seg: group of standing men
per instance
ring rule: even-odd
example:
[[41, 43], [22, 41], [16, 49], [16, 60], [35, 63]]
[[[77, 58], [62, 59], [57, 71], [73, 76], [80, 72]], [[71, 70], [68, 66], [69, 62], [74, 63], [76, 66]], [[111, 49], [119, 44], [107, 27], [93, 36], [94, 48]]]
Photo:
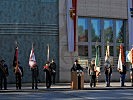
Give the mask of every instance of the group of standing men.
[[[54, 60], [53, 58], [51, 62], [48, 61], [44, 67], [43, 65], [43, 71], [46, 72], [46, 79], [45, 77], [46, 81], [46, 87], [49, 88], [51, 87], [51, 81], [54, 85], [55, 84], [56, 70], [56, 62], [55, 64]], [[4, 90], [7, 90], [7, 77], [9, 74], [8, 70], [8, 66], [6, 65], [4, 60], [0, 60], [0, 90], [1, 90], [3, 89], [3, 85], [4, 85]], [[23, 75], [23, 69], [21, 65], [20, 67], [20, 63], [18, 60], [18, 63], [14, 63], [13, 66], [14, 66], [14, 70], [13, 70], [15, 74], [16, 84], [16, 89], [21, 89], [22, 85], [22, 80], [21, 82]], [[32, 89], [38, 89], [38, 77], [39, 73], [38, 66], [36, 65], [31, 68], [32, 76]], [[16, 66], [17, 64], [17, 68]]]
[[[110, 83], [112, 72], [112, 66], [108, 60], [107, 59], [104, 65], [104, 71], [105, 75], [106, 87], [110, 87]], [[92, 60], [89, 68], [90, 82], [90, 87], [92, 87], [92, 84], [95, 88], [96, 86], [96, 77], [99, 77], [97, 76], [96, 75], [96, 71], [95, 60]], [[122, 87], [126, 86], [124, 85], [125, 81], [126, 71], [127, 71], [126, 66], [125, 64], [122, 65], [123, 69], [122, 67], [123, 70], [119, 69], [117, 69], [120, 74], [120, 86]]]
[[[55, 64], [54, 60], [53, 58], [51, 62], [47, 61], [46, 63], [47, 64], [43, 66], [43, 70], [45, 74], [46, 72], [45, 76], [46, 74], [45, 78], [46, 80], [45, 81], [46, 83], [46, 87], [49, 88], [51, 87], [51, 81], [54, 85], [55, 84], [56, 72], [56, 62]], [[38, 77], [39, 73], [38, 66], [36, 65], [31, 68], [32, 74], [32, 89], [38, 89]]]

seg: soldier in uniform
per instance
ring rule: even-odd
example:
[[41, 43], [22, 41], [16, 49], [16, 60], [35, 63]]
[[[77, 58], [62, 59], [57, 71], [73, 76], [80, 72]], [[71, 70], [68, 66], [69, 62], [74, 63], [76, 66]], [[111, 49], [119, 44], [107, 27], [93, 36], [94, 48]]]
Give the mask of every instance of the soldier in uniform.
[[130, 76], [131, 82], [131, 86], [133, 86], [133, 65], [132, 63], [130, 70]]
[[110, 87], [111, 73], [112, 75], [112, 68], [110, 63], [107, 59], [104, 65], [105, 74], [106, 80], [106, 87]]
[[52, 69], [50, 65], [49, 66], [49, 62], [48, 61], [44, 67], [43, 65], [43, 71], [46, 72], [46, 87], [49, 88], [51, 87], [51, 75]]
[[56, 62], [55, 64], [54, 60], [53, 58], [50, 64], [50, 66], [52, 70], [51, 77], [53, 84], [55, 84], [56, 71]]
[[18, 68], [17, 66], [15, 67], [14, 68], [15, 75], [16, 79], [16, 89], [21, 89], [22, 83], [21, 85], [22, 81], [23, 73], [23, 69], [21, 65], [20, 67], [20, 62], [18, 62]]
[[4, 60], [1, 60], [0, 63], [0, 88], [2, 91], [3, 83], [4, 81], [4, 90], [8, 89], [7, 88], [7, 76], [9, 75], [8, 70], [8, 69], [7, 65], [6, 65]]
[[38, 74], [39, 76], [38, 66], [35, 64], [32, 68], [31, 66], [32, 78], [32, 89], [38, 89]]
[[93, 84], [95, 88], [96, 86], [96, 71], [95, 64], [95, 60], [92, 60], [90, 66], [89, 70], [90, 80], [90, 86], [91, 88]]
[[119, 69], [118, 70], [120, 74], [120, 83], [121, 87], [122, 87], [126, 86], [124, 85], [125, 81], [126, 71], [126, 65], [124, 64], [122, 65], [123, 69], [122, 67], [123, 70]]

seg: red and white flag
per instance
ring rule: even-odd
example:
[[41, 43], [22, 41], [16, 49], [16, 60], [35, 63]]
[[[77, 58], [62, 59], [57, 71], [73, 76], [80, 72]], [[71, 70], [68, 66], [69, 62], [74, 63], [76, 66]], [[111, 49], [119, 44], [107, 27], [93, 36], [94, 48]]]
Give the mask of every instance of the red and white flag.
[[109, 50], [109, 45], [107, 45], [106, 53], [105, 58], [105, 63], [108, 59], [109, 60], [110, 53]]
[[129, 52], [127, 56], [129, 61], [133, 64], [133, 47]]
[[117, 65], [118, 70], [119, 70], [123, 71], [123, 67], [121, 66], [125, 63], [124, 56], [124, 52], [123, 47], [124, 46], [120, 45], [120, 49], [118, 61], [118, 67]]
[[29, 64], [30, 68], [32, 68], [36, 66], [36, 61], [34, 52], [34, 48], [32, 47], [29, 60]]

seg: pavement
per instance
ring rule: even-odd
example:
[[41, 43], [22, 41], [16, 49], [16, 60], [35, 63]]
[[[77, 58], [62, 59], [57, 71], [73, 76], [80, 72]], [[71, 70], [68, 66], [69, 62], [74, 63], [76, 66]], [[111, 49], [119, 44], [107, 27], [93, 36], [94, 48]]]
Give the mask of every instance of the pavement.
[[[38, 92], [51, 91], [76, 91], [72, 89], [71, 88], [71, 84], [69, 83], [57, 83], [51, 86], [51, 88], [47, 89], [45, 85], [45, 83], [38, 83], [38, 88], [37, 90], [33, 90], [31, 86], [31, 83], [22, 83], [22, 89], [20, 90], [16, 90], [15, 84], [8, 84], [8, 89], [6, 90], [0, 90], [0, 92], [4, 93], [5, 92], [20, 92], [18, 91], [25, 92], [36, 92], [40, 91]], [[130, 82], [125, 82], [125, 86], [124, 87], [120, 87], [120, 82], [111, 82], [111, 86], [110, 87], [106, 87], [105, 82], [101, 82], [97, 83], [96, 87], [92, 87], [92, 89], [89, 85], [89, 83], [84, 83], [84, 89], [81, 90], [108, 90], [123, 89], [133, 89], [133, 87], [132, 87]]]

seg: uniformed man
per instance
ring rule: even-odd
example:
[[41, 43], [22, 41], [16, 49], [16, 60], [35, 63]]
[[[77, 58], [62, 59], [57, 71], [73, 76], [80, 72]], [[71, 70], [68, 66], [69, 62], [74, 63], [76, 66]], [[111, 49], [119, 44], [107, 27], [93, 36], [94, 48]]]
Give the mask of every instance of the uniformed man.
[[50, 66], [52, 70], [51, 77], [53, 84], [55, 84], [56, 71], [56, 62], [55, 64], [54, 60], [53, 58], [50, 64]]
[[92, 87], [92, 84], [95, 88], [96, 86], [96, 73], [95, 60], [92, 60], [89, 68], [90, 81], [90, 87]]
[[38, 70], [38, 66], [35, 64], [32, 68], [31, 66], [32, 78], [32, 89], [38, 89], [38, 77], [39, 71]]
[[110, 83], [112, 71], [112, 68], [110, 62], [107, 60], [104, 65], [105, 74], [106, 80], [106, 87], [110, 87]]
[[133, 86], [133, 65], [132, 63], [130, 70], [130, 76], [131, 82], [131, 86]]
[[46, 79], [45, 77], [46, 81], [46, 87], [49, 88], [51, 87], [51, 75], [52, 69], [49, 62], [48, 61], [44, 67], [43, 65], [43, 70], [46, 74]]
[[18, 68], [17, 66], [15, 67], [14, 68], [15, 75], [16, 81], [16, 89], [21, 89], [22, 83], [23, 71], [23, 69], [21, 65], [20, 67], [20, 62], [18, 62]]
[[3, 81], [4, 83], [4, 90], [8, 89], [7, 88], [7, 76], [9, 75], [8, 70], [8, 69], [7, 65], [6, 65], [4, 60], [1, 60], [0, 63], [0, 88], [2, 91], [3, 85]]
[[120, 83], [121, 87], [122, 87], [126, 86], [124, 85], [125, 83], [126, 71], [126, 65], [124, 64], [122, 65], [123, 69], [122, 67], [123, 70], [119, 69], [118, 70], [120, 74]]

